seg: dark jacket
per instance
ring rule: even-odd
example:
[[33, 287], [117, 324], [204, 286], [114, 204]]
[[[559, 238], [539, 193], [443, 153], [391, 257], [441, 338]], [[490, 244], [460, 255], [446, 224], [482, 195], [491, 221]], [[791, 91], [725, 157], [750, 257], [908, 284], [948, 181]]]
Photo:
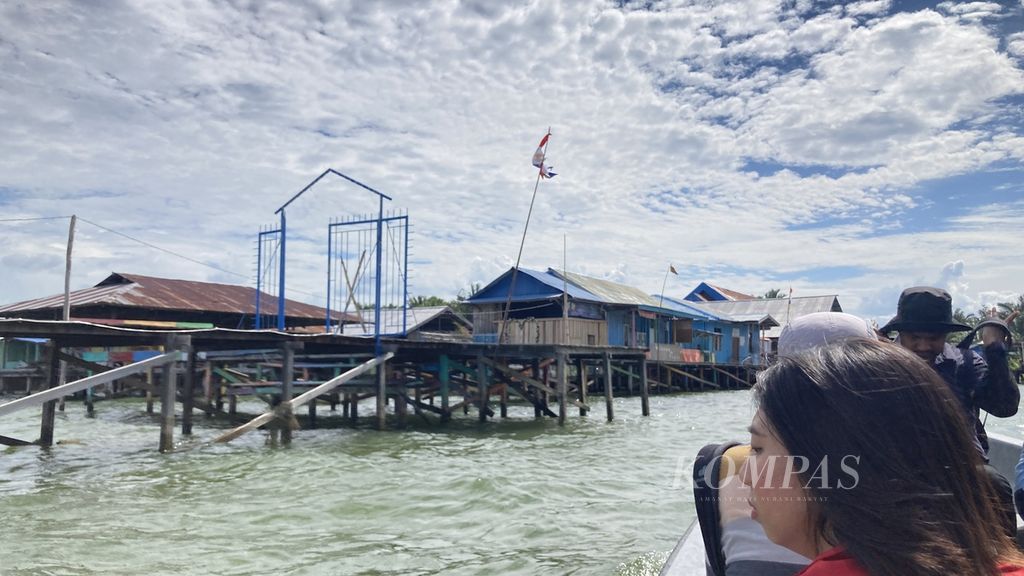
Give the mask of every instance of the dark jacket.
[[1010, 417], [1017, 413], [1020, 398], [1019, 389], [1010, 376], [1006, 347], [1003, 343], [997, 342], [983, 348], [983, 355], [973, 350], [964, 351], [948, 343], [944, 345], [944, 350], [935, 360], [933, 367], [950, 387], [968, 415], [968, 419], [974, 426], [982, 453], [987, 453], [988, 445], [983, 426], [979, 418], [981, 409], [997, 417]]

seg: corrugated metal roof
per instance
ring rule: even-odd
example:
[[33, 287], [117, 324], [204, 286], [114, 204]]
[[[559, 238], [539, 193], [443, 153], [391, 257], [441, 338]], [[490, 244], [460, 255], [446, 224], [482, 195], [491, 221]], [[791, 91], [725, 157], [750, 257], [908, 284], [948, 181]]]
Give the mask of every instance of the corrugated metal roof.
[[718, 286], [719, 285], [708, 284], [724, 296], [734, 301], [739, 300], [748, 300], [755, 299], [755, 296], [743, 293]]
[[575, 273], [561, 272], [549, 268], [548, 273], [560, 279], [564, 277], [570, 283], [598, 297], [602, 302], [610, 304], [641, 305], [658, 307], [659, 303], [657, 299], [652, 298], [642, 291], [636, 288], [611, 281], [590, 277]]
[[[133, 274], [113, 273], [94, 287], [70, 292], [71, 308], [101, 305], [130, 308], [244, 314], [251, 315], [255, 313], [256, 289], [244, 286], [152, 277]], [[63, 294], [1, 306], [0, 315], [9, 316], [13, 313], [33, 310], [56, 309], [63, 307]], [[292, 300], [286, 300], [285, 315], [291, 318], [325, 318], [326, 309]], [[272, 315], [277, 313], [277, 301], [275, 297], [265, 294], [261, 301], [261, 314]], [[332, 312], [332, 317], [341, 320], [341, 313]], [[359, 320], [351, 315], [350, 320]]]
[[778, 337], [783, 326], [791, 320], [798, 317], [815, 312], [830, 311], [842, 312], [837, 295], [824, 295], [787, 298], [766, 299], [762, 298], [750, 300], [702, 302], [691, 302], [695, 306], [714, 314], [725, 314], [731, 317], [743, 315], [770, 315], [779, 325], [765, 332], [763, 336], [771, 338]]
[[[546, 300], [563, 297], [563, 290], [567, 292], [569, 297], [577, 300], [595, 302], [602, 302], [599, 297], [575, 285], [571, 281], [566, 284], [561, 278], [550, 273], [523, 268], [519, 268], [518, 274], [528, 276], [550, 289], [532, 294], [522, 294], [522, 285], [517, 284], [513, 302]], [[505, 302], [508, 297], [508, 289], [504, 287], [506, 278], [510, 280], [512, 268], [504, 273], [479, 291], [466, 302], [470, 304], [483, 304]]]
[[[435, 306], [431, 307], [421, 307], [407, 308], [405, 312], [406, 324], [406, 332], [411, 333], [446, 313], [452, 314], [457, 320], [467, 327], [471, 327], [472, 323], [462, 316], [455, 312], [448, 306]], [[374, 310], [364, 310], [359, 313], [365, 318], [364, 323], [347, 324], [343, 326], [343, 334], [357, 336], [372, 336], [374, 332], [373, 322]], [[395, 313], [390, 314], [382, 314], [382, 333], [395, 334], [402, 332], [401, 316]]]

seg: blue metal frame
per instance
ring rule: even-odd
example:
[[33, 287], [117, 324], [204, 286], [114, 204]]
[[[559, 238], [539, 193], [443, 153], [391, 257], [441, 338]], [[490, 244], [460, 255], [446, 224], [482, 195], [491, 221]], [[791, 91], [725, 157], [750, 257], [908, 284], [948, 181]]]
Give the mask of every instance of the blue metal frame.
[[257, 249], [257, 267], [256, 274], [257, 278], [256, 293], [256, 303], [254, 317], [254, 328], [258, 330], [262, 328], [262, 313], [261, 304], [263, 271], [263, 257], [264, 259], [263, 249], [264, 237], [281, 233], [281, 229], [270, 229], [262, 231], [258, 234]]
[[328, 304], [325, 325], [328, 332], [331, 326], [330, 303], [332, 296], [332, 281], [333, 261], [335, 257], [335, 248], [333, 238], [335, 229], [347, 226], [370, 224], [376, 225], [376, 258], [376, 268], [374, 292], [375, 296], [374, 313], [375, 337], [379, 341], [380, 332], [381, 293], [383, 281], [383, 227], [391, 222], [402, 222], [399, 227], [403, 229], [403, 245], [402, 268], [400, 272], [402, 276], [402, 330], [400, 334], [393, 334], [389, 333], [384, 335], [399, 335], [404, 336], [407, 332], [407, 320], [405, 312], [408, 307], [408, 260], [409, 234], [408, 215], [382, 217], [380, 214], [378, 218], [365, 218], [331, 223], [328, 227], [328, 273], [327, 296]]
[[361, 187], [377, 195], [379, 199], [379, 206], [377, 224], [376, 290], [375, 319], [375, 347], [377, 355], [380, 355], [382, 350], [380, 340], [379, 326], [380, 310], [380, 285], [382, 230], [382, 226], [384, 219], [383, 212], [384, 200], [392, 200], [392, 198], [354, 179], [331, 168], [328, 168], [274, 212], [280, 215], [280, 231], [281, 235], [280, 248], [279, 300], [278, 315], [278, 329], [283, 331], [285, 327], [286, 263], [286, 224], [285, 209], [293, 202], [329, 174], [333, 174]]

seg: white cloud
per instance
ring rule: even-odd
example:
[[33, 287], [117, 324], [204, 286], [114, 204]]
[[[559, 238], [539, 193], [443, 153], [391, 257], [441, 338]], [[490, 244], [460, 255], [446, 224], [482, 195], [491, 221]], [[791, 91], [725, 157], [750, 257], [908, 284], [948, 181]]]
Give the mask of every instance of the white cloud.
[[[902, 233], [902, 223], [930, 204], [928, 183], [1004, 163], [1019, 170], [1024, 148], [1013, 103], [1024, 87], [1014, 33], [1001, 40], [992, 30], [932, 11], [888, 14], [888, 3], [866, 2], [821, 11], [809, 2], [658, 3], [655, 10], [615, 10], [602, 1], [505, 4], [446, 1], [392, 5], [360, 2], [258, 3], [244, 9], [227, 4], [126, 2], [100, 11], [85, 5], [10, 5], [0, 9], [0, 202], [9, 214], [29, 216], [72, 213], [230, 271], [251, 275], [256, 229], [277, 220], [273, 211], [329, 165], [391, 195], [413, 220], [414, 293], [452, 295], [472, 282], [487, 282], [514, 261], [534, 181], [529, 157], [546, 127], [552, 126], [551, 160], [562, 175], [541, 184], [522, 263], [537, 268], [560, 265], [563, 233], [568, 236], [570, 266], [659, 291], [666, 260], [679, 267], [678, 293], [703, 279], [754, 293], [794, 281], [803, 293], [834, 289], [856, 306], [893, 305], [901, 284], [930, 283], [952, 256], [970, 272], [969, 294], [1013, 290], [1015, 273], [972, 218], [996, 218], [981, 207], [955, 222], [935, 221], [932, 232]], [[324, 292], [323, 239], [328, 217], [376, 210], [372, 196], [337, 178], [328, 178], [288, 209], [290, 285], [311, 294]], [[59, 224], [0, 224], [0, 251], [24, 258], [2, 259], [1, 303], [60, 291], [64, 232]], [[83, 223], [76, 244], [75, 286], [93, 284], [112, 270], [201, 279], [233, 277], [151, 249]], [[831, 280], [814, 271], [838, 265], [864, 270], [858, 277]], [[752, 162], [789, 168], [756, 170]]]

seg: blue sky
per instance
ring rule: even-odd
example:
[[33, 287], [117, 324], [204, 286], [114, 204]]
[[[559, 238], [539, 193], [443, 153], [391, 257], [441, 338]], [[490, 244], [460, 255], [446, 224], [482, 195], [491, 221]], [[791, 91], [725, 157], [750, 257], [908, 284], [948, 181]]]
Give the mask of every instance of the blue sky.
[[[560, 267], [565, 236], [569, 270], [628, 283], [656, 294], [670, 262], [678, 269], [665, 291], [680, 298], [701, 280], [752, 294], [792, 286], [795, 295], [836, 293], [847, 311], [883, 320], [892, 314], [900, 289], [915, 284], [941, 285], [953, 292], [955, 305], [971, 310], [1024, 292], [1024, 127], [1024, 6], [1021, 1], [959, 3], [763, 1], [710, 2], [486, 1], [328, 2], [152, 2], [116, 0], [99, 3], [5, 3], [0, 9], [0, 202], [5, 220], [72, 214], [190, 258], [154, 250], [85, 222], [78, 227], [72, 287], [88, 287], [114, 271], [255, 285], [255, 237], [261, 225], [275, 223], [274, 210], [329, 166], [392, 196], [413, 222], [412, 294], [450, 296], [474, 282], [486, 283], [514, 262], [536, 175], [529, 159], [550, 125], [549, 161], [560, 175], [541, 184], [522, 261], [526, 267]], [[289, 296], [323, 304], [326, 231], [329, 218], [370, 212], [374, 199], [349, 184], [326, 180], [290, 207]], [[67, 220], [0, 221], [0, 303], [60, 292]]]

